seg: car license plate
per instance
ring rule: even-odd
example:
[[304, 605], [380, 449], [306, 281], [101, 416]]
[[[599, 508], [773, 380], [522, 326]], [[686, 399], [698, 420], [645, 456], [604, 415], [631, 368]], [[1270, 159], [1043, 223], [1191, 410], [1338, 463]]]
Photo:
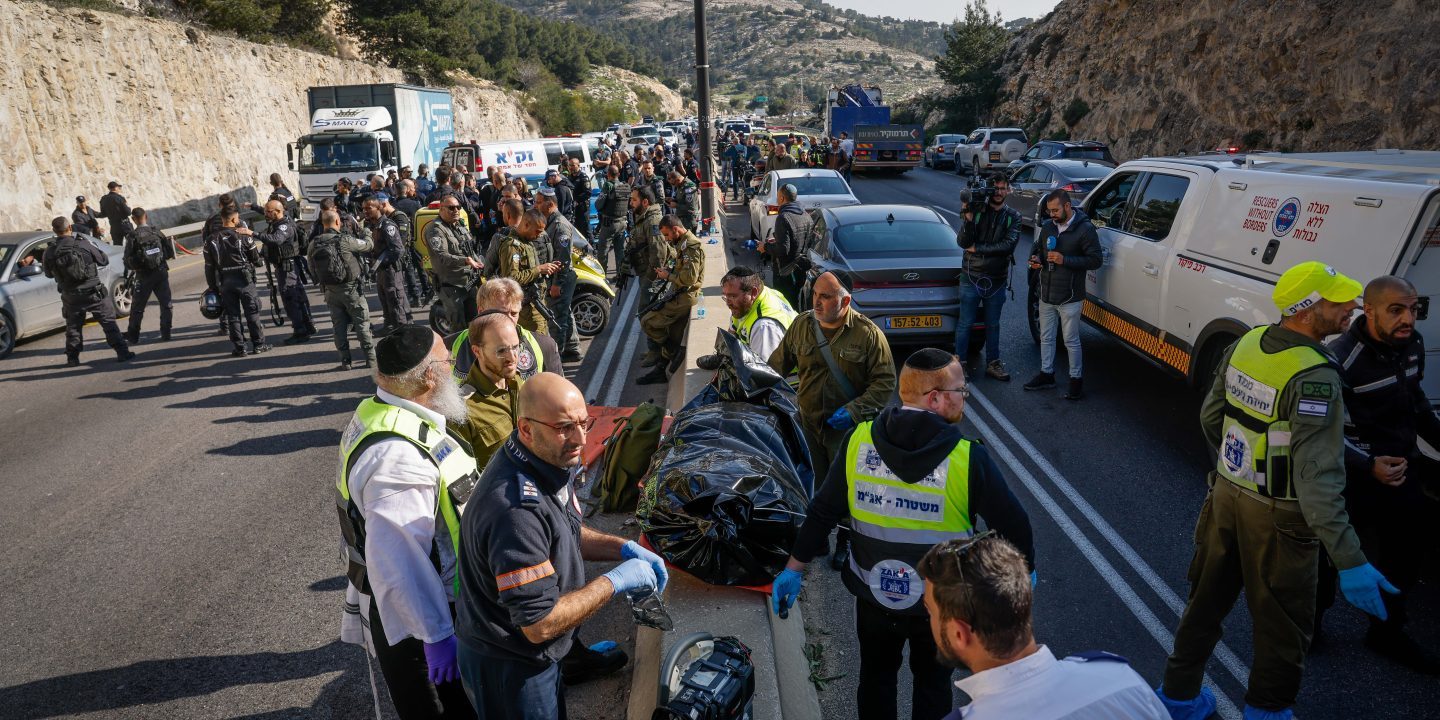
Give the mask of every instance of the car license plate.
[[892, 316], [887, 319], [887, 329], [939, 329], [942, 325], [942, 317], [938, 315], [916, 315], [914, 316]]
[[989, 153], [990, 161], [993, 162], [999, 162], [1001, 159], [1001, 153], [993, 151]]

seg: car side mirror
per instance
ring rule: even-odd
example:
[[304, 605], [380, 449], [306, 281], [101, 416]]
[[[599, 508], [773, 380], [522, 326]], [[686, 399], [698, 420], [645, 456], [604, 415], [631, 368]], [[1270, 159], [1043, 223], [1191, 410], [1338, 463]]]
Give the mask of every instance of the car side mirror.
[[37, 262], [30, 265], [23, 265], [18, 267], [16, 273], [16, 278], [28, 278], [37, 276], [43, 274], [43, 267]]

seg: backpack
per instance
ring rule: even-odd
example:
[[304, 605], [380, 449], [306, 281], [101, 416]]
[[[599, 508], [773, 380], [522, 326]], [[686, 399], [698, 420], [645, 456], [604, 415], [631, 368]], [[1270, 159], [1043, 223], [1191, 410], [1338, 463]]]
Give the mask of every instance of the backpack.
[[592, 508], [605, 512], [632, 511], [636, 508], [639, 496], [639, 482], [649, 470], [651, 458], [659, 446], [665, 413], [664, 409], [648, 401], [639, 406], [628, 416], [618, 420], [612, 433], [605, 443], [598, 476], [593, 492], [596, 502]]
[[354, 281], [359, 275], [358, 268], [353, 257], [341, 249], [341, 235], [330, 233], [317, 237], [313, 242], [311, 253], [313, 268], [322, 285], [333, 286], [343, 285]]
[[69, 242], [59, 241], [50, 249], [53, 256], [51, 263], [53, 276], [62, 289], [77, 289], [98, 278], [98, 267], [93, 257], [77, 243], [84, 241], [76, 239]]
[[139, 271], [152, 272], [160, 269], [165, 266], [166, 256], [163, 245], [165, 237], [149, 226], [143, 226], [131, 234], [129, 251], [131, 260], [132, 269]]

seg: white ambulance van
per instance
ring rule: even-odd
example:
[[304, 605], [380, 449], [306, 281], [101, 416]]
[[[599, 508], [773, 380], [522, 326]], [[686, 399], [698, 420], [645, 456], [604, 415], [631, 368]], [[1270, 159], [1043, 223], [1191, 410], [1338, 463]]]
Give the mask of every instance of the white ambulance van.
[[561, 156], [580, 157], [582, 167], [591, 167], [591, 157], [586, 141], [580, 137], [559, 137], [555, 138], [541, 138], [461, 144], [451, 144], [442, 154], [443, 161], [452, 166], [464, 168], [469, 172], [479, 173], [482, 180], [489, 167], [496, 167], [513, 176], [523, 176], [533, 188], [538, 180], [542, 180], [547, 170], [556, 169]]
[[[1202, 388], [1209, 383], [1222, 351], [1251, 327], [1276, 322], [1280, 316], [1270, 297], [1280, 274], [1297, 263], [1316, 259], [1363, 283], [1383, 274], [1402, 275], [1417, 286], [1423, 307], [1440, 291], [1440, 151], [1380, 150], [1330, 153], [1150, 158], [1123, 163], [1088, 195], [1081, 207], [1097, 227], [1105, 258], [1102, 268], [1087, 275], [1086, 321], [1121, 342], [1155, 365]], [[1427, 338], [1427, 365], [1440, 368], [1440, 318], [1423, 312], [1416, 329]], [[1424, 386], [1432, 402], [1440, 402], [1440, 371], [1427, 374]], [[1032, 332], [1038, 337], [1033, 292], [1030, 311]]]

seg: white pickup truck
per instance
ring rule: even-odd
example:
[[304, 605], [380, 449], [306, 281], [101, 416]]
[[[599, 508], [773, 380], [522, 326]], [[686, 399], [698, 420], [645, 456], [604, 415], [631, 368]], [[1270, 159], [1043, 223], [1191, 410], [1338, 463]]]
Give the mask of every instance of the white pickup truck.
[[[1202, 388], [1209, 380], [1223, 350], [1249, 328], [1279, 320], [1270, 295], [1281, 272], [1298, 263], [1317, 259], [1364, 283], [1383, 274], [1401, 275], [1415, 284], [1425, 306], [1440, 289], [1440, 152], [1382, 150], [1358, 152], [1148, 158], [1122, 164], [1088, 195], [1081, 207], [1096, 225], [1105, 256], [1103, 267], [1087, 275], [1086, 321], [1156, 365]], [[1440, 357], [1440, 318], [1423, 313], [1416, 330], [1430, 338], [1426, 352], [1432, 368]], [[1423, 384], [1432, 402], [1440, 401], [1440, 374], [1427, 375]], [[1031, 331], [1038, 338], [1033, 291], [1030, 300]]]

